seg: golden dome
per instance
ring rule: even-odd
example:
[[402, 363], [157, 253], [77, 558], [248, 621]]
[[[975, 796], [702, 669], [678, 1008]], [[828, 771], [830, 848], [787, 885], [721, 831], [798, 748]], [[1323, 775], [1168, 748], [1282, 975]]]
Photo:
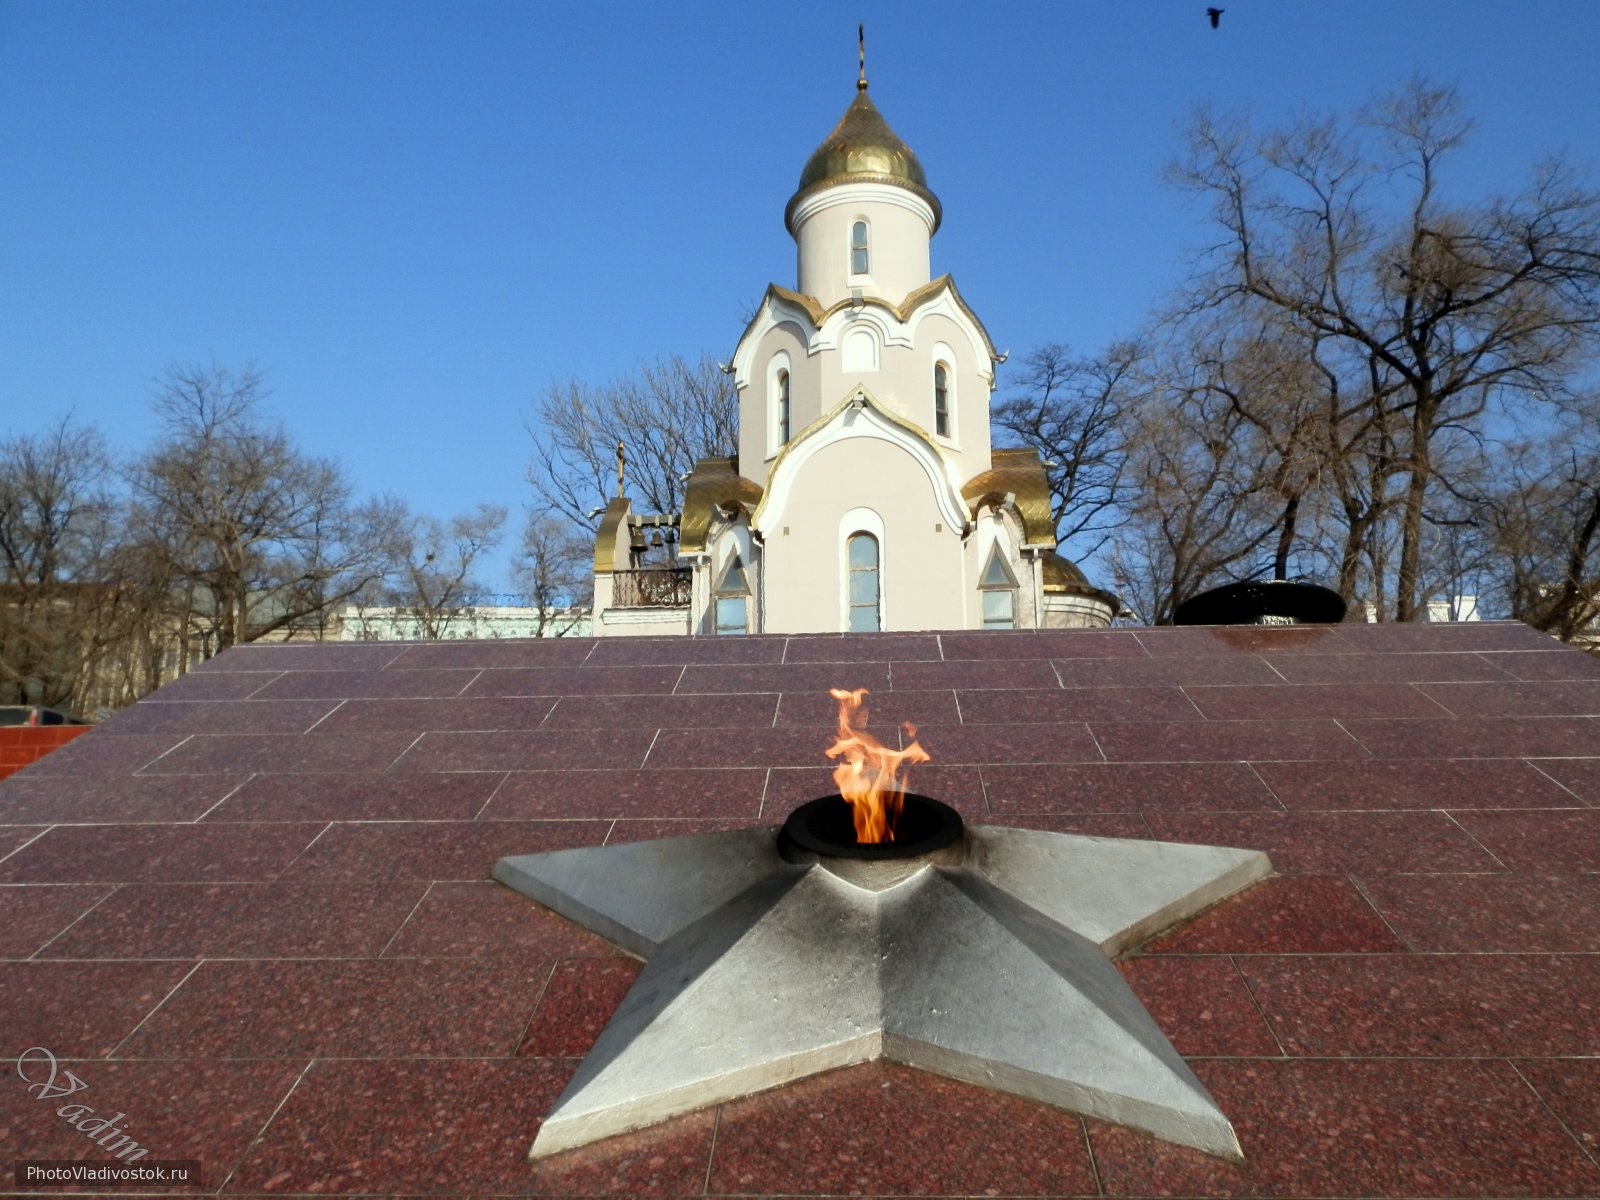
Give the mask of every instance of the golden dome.
[[934, 217], [933, 231], [937, 230], [942, 217], [941, 203], [928, 188], [924, 170], [910, 147], [898, 138], [868, 97], [865, 79], [858, 82], [858, 93], [838, 124], [808, 160], [800, 176], [799, 185], [786, 210], [785, 223], [792, 226], [792, 215], [800, 200], [823, 187], [848, 182], [884, 183], [907, 188], [931, 206]]

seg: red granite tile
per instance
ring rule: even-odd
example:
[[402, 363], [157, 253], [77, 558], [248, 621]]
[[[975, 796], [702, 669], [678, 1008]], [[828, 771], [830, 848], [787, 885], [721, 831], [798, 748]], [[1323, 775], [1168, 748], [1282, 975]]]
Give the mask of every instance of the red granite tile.
[[141, 705], [174, 702], [211, 702], [241, 700], [249, 697], [279, 677], [283, 672], [281, 667], [261, 670], [232, 672], [205, 671], [187, 674], [163, 685], [139, 701]]
[[1058, 630], [1054, 631], [992, 631], [945, 633], [940, 638], [944, 658], [948, 660], [973, 659], [1026, 659], [1043, 658], [1080, 659], [1144, 659], [1148, 654], [1132, 631]]
[[1362, 653], [1318, 655], [1267, 655], [1266, 660], [1275, 672], [1292, 684], [1404, 684], [1445, 681], [1508, 681], [1510, 677], [1489, 659], [1471, 653], [1439, 653], [1420, 652], [1403, 654]]
[[387, 879], [377, 883], [159, 884], [123, 886], [42, 951], [40, 958], [183, 958], [192, 957], [267, 958], [372, 957], [380, 953], [424, 894], [423, 882]]
[[811, 1078], [723, 1106], [706, 1189], [710, 1194], [799, 1195], [1094, 1195], [1096, 1188], [1079, 1118], [1016, 1098], [889, 1063], [872, 1063]]
[[183, 980], [194, 964], [190, 962], [51, 962], [34, 960], [25, 962], [7, 962], [0, 974], [0, 1011], [5, 1014], [6, 1057], [31, 1046], [43, 1046], [59, 1057], [101, 1058], [107, 1056]]
[[45, 832], [45, 826], [0, 826], [0, 861], [26, 845]]
[[412, 956], [437, 958], [490, 956], [522, 960], [550, 960], [561, 957], [616, 953], [612, 945], [499, 883], [485, 882], [435, 882], [383, 953], [385, 958]]
[[556, 731], [437, 732], [424, 734], [394, 763], [397, 772], [511, 771], [553, 768], [640, 767], [656, 736], [655, 729], [585, 729]]
[[530, 730], [538, 727], [556, 702], [548, 697], [497, 697], [486, 699], [428, 699], [424, 698], [362, 699], [345, 701], [314, 729], [317, 734], [398, 731], [416, 735], [427, 731], [500, 730]]
[[1420, 689], [1457, 716], [1489, 716], [1494, 717], [1600, 715], [1600, 678], [1591, 680], [1570, 680], [1566, 681], [1436, 684], [1422, 685]]
[[1493, 871], [1500, 866], [1446, 815], [1431, 812], [1151, 813], [1146, 816], [1157, 839], [1245, 847], [1267, 851], [1277, 872], [1285, 874], [1316, 874], [1358, 870], [1369, 873]]
[[[259, 772], [268, 773], [373, 772], [384, 770], [412, 744], [415, 736], [407, 733], [311, 734], [289, 736], [197, 735], [143, 769], [147, 775]], [[117, 743], [142, 739], [106, 739]]]
[[1574, 798], [1528, 763], [1514, 759], [1480, 759], [1476, 760], [1400, 760], [1384, 762], [1279, 762], [1254, 764], [1256, 771], [1288, 809], [1534, 808], [1572, 805]]
[[326, 700], [275, 700], [222, 702], [208, 701], [138, 704], [118, 714], [97, 728], [103, 735], [224, 733], [293, 734], [304, 732], [334, 710], [338, 702]]
[[1148, 825], [1141, 814], [1135, 813], [1039, 814], [1008, 816], [995, 823], [1007, 827], [1029, 829], [1094, 837], [1152, 840]]
[[724, 832], [740, 829], [768, 827], [776, 823], [761, 817], [705, 817], [701, 818], [646, 818], [620, 819], [614, 822], [606, 839], [606, 844], [611, 845]]
[[1133, 635], [1149, 655], [1154, 657], [1177, 656], [1186, 657], [1216, 655], [1329, 654], [1349, 653], [1352, 647], [1337, 635], [1335, 626], [1264, 627], [1236, 626], [1232, 627], [1166, 627], [1139, 629]]
[[1531, 765], [1569, 791], [1585, 803], [1600, 807], [1600, 756], [1588, 758], [1563, 758], [1541, 759]]
[[932, 634], [878, 634], [874, 635], [831, 635], [788, 637], [784, 663], [842, 663], [939, 660], [943, 657], [939, 636]]
[[684, 727], [735, 732], [750, 727], [771, 727], [779, 700], [776, 694], [749, 693], [724, 695], [591, 696], [561, 697], [544, 723], [543, 729], [647, 729]]
[[279, 875], [325, 827], [317, 822], [263, 825], [190, 824], [178, 825], [89, 825], [57, 826], [0, 865], [0, 883], [267, 881]]
[[610, 825], [606, 821], [458, 821], [343, 823], [333, 825], [284, 873], [284, 879], [317, 880], [409, 879], [414, 880], [487, 880], [495, 862], [503, 856], [602, 844]]
[[1343, 875], [1295, 875], [1270, 877], [1225, 900], [1147, 945], [1150, 952], [1253, 954], [1383, 953], [1405, 948], [1355, 886]]
[[1184, 691], [1207, 719], [1263, 719], [1305, 717], [1377, 717], [1396, 718], [1439, 717], [1447, 714], [1441, 705], [1408, 684], [1298, 684], [1273, 687], [1249, 686], [1190, 686]]
[[1573, 873], [1600, 872], [1600, 811], [1593, 809], [1535, 811], [1457, 812], [1453, 817], [1505, 866], [1516, 871]]
[[1126, 687], [1068, 688], [1052, 687], [1048, 689], [962, 690], [957, 693], [962, 721], [967, 724], [1061, 721], [1123, 720], [1201, 720], [1201, 713], [1178, 687]]
[[1516, 1062], [1517, 1069], [1592, 1157], [1600, 1152], [1600, 1057], [1578, 1060], [1557, 1061], [1545, 1060], [1524, 1060]]
[[1577, 717], [1487, 717], [1405, 721], [1345, 720], [1344, 727], [1378, 759], [1414, 759], [1600, 756], [1600, 720]]
[[686, 668], [670, 665], [657, 666], [622, 666], [544, 667], [529, 669], [491, 669], [483, 671], [465, 693], [467, 697], [572, 696], [666, 694], [672, 692]]
[[566, 1060], [524, 1059], [315, 1062], [242, 1162], [229, 1185], [228, 1194], [267, 1192], [400, 1195], [459, 1195], [537, 1192], [576, 1195], [680, 1195], [703, 1186], [714, 1120], [712, 1113], [686, 1118], [664, 1130], [630, 1136], [530, 1168], [525, 1156], [541, 1121], [567, 1083], [574, 1064]]
[[598, 642], [592, 638], [547, 637], [535, 639], [469, 639], [408, 644], [394, 660], [391, 667], [401, 669], [497, 668], [520, 668], [577, 666], [589, 660]]
[[1587, 955], [1393, 955], [1245, 957], [1239, 966], [1288, 1055], [1316, 1057], [1483, 1057], [1505, 1055], [1600, 1055], [1600, 958]]
[[1333, 720], [1279, 720], [1168, 722], [1155, 721], [1119, 722], [1091, 720], [1090, 727], [1107, 760], [1139, 762], [1187, 762], [1240, 760], [1325, 759], [1368, 759], [1368, 752]]
[[[257, 1134], [295, 1084], [304, 1064], [280, 1062], [163, 1062], [95, 1061], [61, 1063], [88, 1085], [64, 1103], [84, 1103], [96, 1118], [107, 1117], [131, 1144], [105, 1134], [121, 1153], [132, 1155], [136, 1145], [147, 1152], [137, 1166], [159, 1161], [192, 1160], [199, 1162], [202, 1188], [213, 1193], [220, 1188]], [[73, 1160], [116, 1165], [108, 1149], [96, 1150], [82, 1133], [56, 1114], [64, 1102], [41, 1102], [22, 1087], [0, 1087], [0, 1127], [7, 1130], [8, 1157], [17, 1160]], [[95, 1189], [95, 1195], [159, 1194], [162, 1188], [147, 1185], [137, 1188]], [[168, 1189], [193, 1194], [196, 1188]]]
[[662, 817], [751, 817], [759, 815], [767, 771], [759, 768], [728, 769], [535, 771], [510, 773], [479, 819]]
[[1542, 650], [1531, 652], [1500, 652], [1485, 654], [1487, 661], [1518, 679], [1530, 681], [1577, 679], [1600, 680], [1600, 657], [1573, 650], [1563, 653], [1552, 653]]
[[516, 1046], [544, 988], [552, 964], [545, 960], [464, 958], [442, 959], [401, 958], [335, 961], [210, 961], [202, 963], [117, 1051], [123, 1058], [451, 1058], [504, 1056]]
[[787, 639], [781, 635], [732, 637], [636, 637], [600, 639], [586, 661], [591, 666], [620, 665], [632, 666], [661, 665], [713, 664], [745, 665], [782, 662]]
[[480, 812], [505, 777], [501, 772], [465, 772], [439, 775], [389, 774], [376, 778], [362, 774], [256, 775], [206, 815], [205, 822], [272, 822], [281, 821], [470, 820]]
[[808, 765], [826, 761], [823, 753], [829, 741], [820, 739], [816, 730], [808, 727], [769, 728], [739, 730], [736, 736], [720, 729], [661, 729], [644, 764], [651, 768], [774, 767]]
[[288, 672], [252, 696], [253, 700], [274, 699], [431, 698], [455, 698], [481, 674], [473, 669], [449, 670], [298, 670]]
[[1364, 876], [1356, 880], [1370, 901], [1413, 950], [1492, 953], [1600, 951], [1600, 876], [1451, 875]]
[[38, 775], [30, 773], [7, 782], [0, 792], [0, 819], [63, 824], [85, 823], [189, 822], [204, 815], [244, 782], [247, 775], [135, 776], [117, 773], [101, 775]]
[[[904, 721], [919, 726], [932, 723], [955, 724], [962, 720], [953, 691], [948, 689], [873, 692], [865, 699], [868, 712], [867, 729], [885, 742], [893, 741], [893, 731]], [[779, 726], [806, 726], [817, 730], [821, 745], [830, 744], [836, 734], [839, 703], [827, 692], [789, 692], [782, 695], [775, 723]]]
[[1181, 1056], [1277, 1056], [1281, 1051], [1258, 1010], [1241, 975], [1228, 958], [1214, 956], [1166, 956], [1129, 959], [1119, 963], [1118, 968], [1138, 998]]
[[1014, 724], [979, 726], [926, 725], [918, 728], [917, 740], [937, 764], [1081, 763], [1101, 761], [1101, 752], [1086, 726], [1078, 721], [1054, 724]]
[[0, 958], [26, 958], [42, 947], [110, 893], [111, 887], [87, 885], [0, 885]]
[[527, 1056], [564, 1057], [581, 1058], [587, 1054], [640, 974], [643, 964], [635, 959], [618, 957], [588, 957], [563, 960], [555, 965], [517, 1054]]
[[408, 643], [325, 642], [301, 644], [267, 643], [251, 643], [236, 645], [197, 668], [204, 672], [229, 672], [271, 670], [306, 671], [379, 671], [392, 664], [411, 647]]
[[1361, 1196], [1559, 1196], [1592, 1194], [1600, 1185], [1600, 1171], [1577, 1147], [1506, 1061], [1440, 1060], [1329, 1061], [1234, 1059], [1191, 1064], [1239, 1134], [1246, 1161], [1234, 1164], [1127, 1130], [1089, 1121], [1090, 1139], [1103, 1190], [1112, 1196], [1239, 1196], [1262, 1197]]
[[1101, 660], [1053, 660], [1052, 664], [1064, 688], [1145, 687], [1201, 685], [1273, 685], [1282, 683], [1284, 679], [1259, 657], [1247, 655], [1230, 656], [1209, 655], [1193, 657], [1129, 658]]
[[[966, 820], [976, 823], [988, 823], [983, 784], [978, 768], [971, 766], [948, 766], [936, 763], [909, 766], [904, 775], [909, 791], [938, 799], [956, 809]], [[781, 822], [793, 809], [806, 802], [824, 796], [837, 794], [831, 767], [824, 764], [813, 767], [775, 768], [769, 773], [761, 814], [772, 823]]]
[[1153, 764], [1133, 763], [1099, 763], [1002, 766], [984, 766], [983, 780], [991, 811], [1003, 818], [1022, 813], [1165, 810], [1185, 811], [1267, 809], [1280, 812], [1280, 806], [1250, 767], [1242, 763]]
[[156, 761], [186, 741], [187, 735], [173, 734], [102, 736], [92, 730], [25, 769], [20, 777], [33, 778], [42, 776], [130, 774]]
[[1550, 653], [1576, 653], [1548, 636], [1518, 622], [1414, 623], [1389, 623], [1341, 626], [1340, 632], [1369, 653], [1406, 653], [1414, 650], [1471, 652], [1530, 651]]
[[894, 690], [973, 689], [1002, 689], [1006, 688], [1059, 689], [1061, 683], [1048, 659], [1021, 660], [1001, 658], [996, 660], [964, 659], [941, 662], [898, 662], [891, 664], [891, 679]]
[[591, 1197], [603, 1195], [644, 1196], [659, 1194], [703, 1195], [704, 1178], [716, 1130], [715, 1111], [690, 1114], [665, 1123], [530, 1163], [527, 1185], [535, 1194]]
[[684, 668], [682, 678], [675, 689], [679, 694], [757, 692], [800, 692], [826, 695], [833, 687], [850, 690], [866, 688], [876, 693], [889, 690], [889, 664], [866, 662], [841, 664], [709, 665], [692, 664]]

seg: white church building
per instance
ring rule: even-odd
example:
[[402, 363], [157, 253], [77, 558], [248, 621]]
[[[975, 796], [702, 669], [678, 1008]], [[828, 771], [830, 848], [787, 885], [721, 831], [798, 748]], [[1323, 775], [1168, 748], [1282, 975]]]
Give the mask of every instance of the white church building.
[[[863, 68], [855, 97], [837, 126], [806, 163], [784, 219], [799, 251], [796, 287], [770, 286], [730, 360], [739, 403], [738, 456], [699, 461], [688, 479], [681, 514], [640, 514], [621, 496], [606, 509], [596, 542], [593, 632], [597, 635], [774, 633], [1092, 627], [1110, 624], [1118, 602], [1057, 553], [1046, 472], [1035, 451], [991, 448], [990, 404], [1001, 355], [949, 276], [931, 277], [930, 240], [941, 224], [942, 210], [914, 153], [893, 132], [871, 101]], [[644, 567], [649, 546], [677, 541], [678, 567]]]

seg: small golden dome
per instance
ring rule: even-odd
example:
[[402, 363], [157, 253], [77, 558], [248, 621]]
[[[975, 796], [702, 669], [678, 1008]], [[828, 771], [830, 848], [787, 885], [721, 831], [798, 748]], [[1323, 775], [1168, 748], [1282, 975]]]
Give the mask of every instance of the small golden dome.
[[792, 215], [800, 200], [827, 185], [852, 182], [886, 183], [906, 188], [931, 205], [936, 232], [942, 218], [942, 206], [927, 186], [925, 171], [911, 149], [896, 135], [869, 99], [864, 79], [858, 83], [857, 95], [836, 127], [809, 158], [801, 174], [797, 190], [786, 209], [785, 220], [792, 230]]

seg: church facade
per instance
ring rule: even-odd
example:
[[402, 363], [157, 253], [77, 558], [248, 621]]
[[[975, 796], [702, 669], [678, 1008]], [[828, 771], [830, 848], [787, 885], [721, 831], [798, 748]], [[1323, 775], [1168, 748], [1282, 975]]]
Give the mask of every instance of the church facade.
[[[1057, 553], [1047, 476], [1036, 452], [991, 447], [990, 404], [1001, 356], [948, 275], [932, 278], [930, 245], [943, 213], [916, 157], [873, 106], [863, 69], [855, 97], [837, 126], [807, 161], [784, 218], [797, 247], [797, 287], [769, 286], [729, 363], [739, 402], [738, 455], [699, 461], [689, 477], [680, 514], [637, 514], [621, 495], [605, 511], [595, 550], [594, 634], [721, 634], [1034, 628], [1108, 625], [1118, 608], [1115, 597], [1091, 586], [1077, 568]], [[677, 568], [643, 566], [663, 536], [677, 547]]]

